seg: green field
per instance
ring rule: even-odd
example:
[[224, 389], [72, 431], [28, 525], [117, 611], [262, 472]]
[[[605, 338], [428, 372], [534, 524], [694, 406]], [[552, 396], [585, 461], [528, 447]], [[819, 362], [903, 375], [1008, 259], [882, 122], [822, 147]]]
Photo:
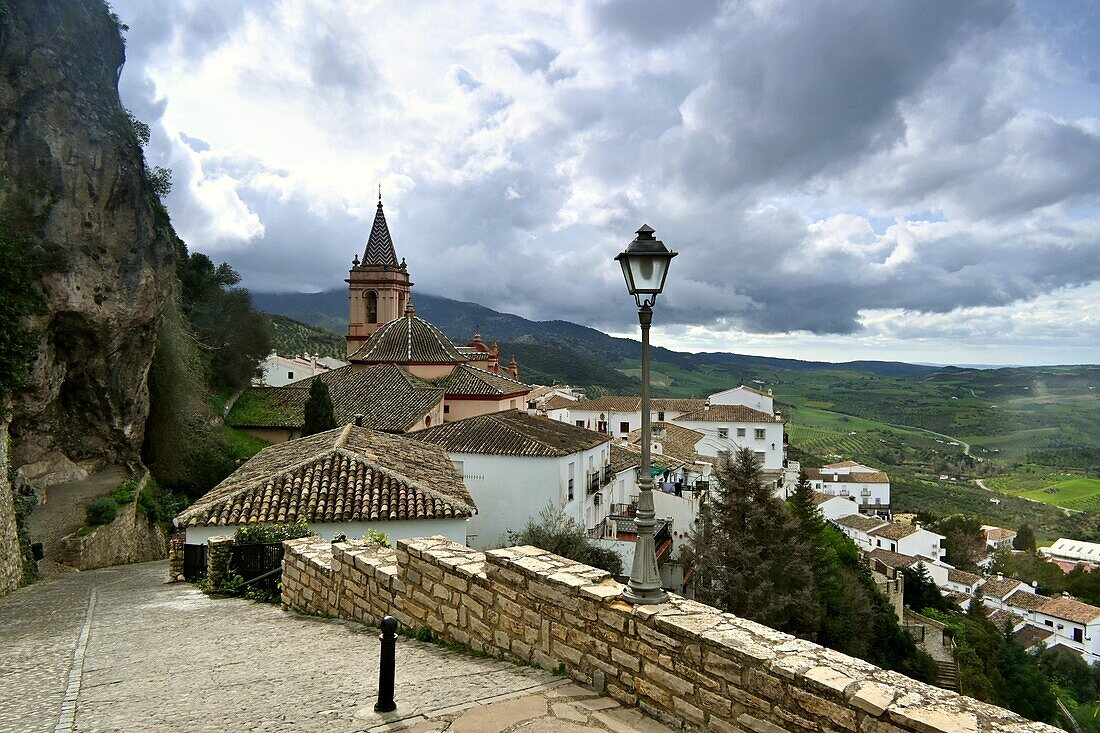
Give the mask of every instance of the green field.
[[1082, 512], [1093, 512], [1100, 511], [1100, 479], [1082, 476], [1079, 472], [1059, 471], [1036, 466], [1023, 466], [1006, 474], [984, 480], [989, 487], [998, 491], [1027, 499]]

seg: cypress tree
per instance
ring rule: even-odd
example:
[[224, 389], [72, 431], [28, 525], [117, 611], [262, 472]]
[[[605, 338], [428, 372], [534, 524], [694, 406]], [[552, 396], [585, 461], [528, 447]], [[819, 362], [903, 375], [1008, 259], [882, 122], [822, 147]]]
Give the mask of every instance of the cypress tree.
[[320, 379], [314, 378], [310, 385], [309, 395], [304, 407], [304, 423], [302, 429], [302, 437], [326, 431], [337, 427], [334, 411], [334, 407], [326, 383]]
[[1013, 540], [1013, 547], [1014, 549], [1032, 553], [1036, 552], [1037, 546], [1034, 531], [1029, 524], [1025, 522], [1017, 529], [1017, 535]]

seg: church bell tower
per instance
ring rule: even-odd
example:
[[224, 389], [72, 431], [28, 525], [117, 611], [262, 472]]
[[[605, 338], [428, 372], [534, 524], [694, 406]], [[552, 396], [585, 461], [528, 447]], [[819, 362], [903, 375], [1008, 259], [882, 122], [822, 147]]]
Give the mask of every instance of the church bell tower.
[[350, 357], [382, 325], [401, 316], [404, 312], [412, 284], [404, 260], [398, 261], [384, 213], [380, 192], [376, 214], [365, 249], [362, 261], [355, 257], [347, 280], [349, 291], [349, 318], [347, 339], [347, 353]]

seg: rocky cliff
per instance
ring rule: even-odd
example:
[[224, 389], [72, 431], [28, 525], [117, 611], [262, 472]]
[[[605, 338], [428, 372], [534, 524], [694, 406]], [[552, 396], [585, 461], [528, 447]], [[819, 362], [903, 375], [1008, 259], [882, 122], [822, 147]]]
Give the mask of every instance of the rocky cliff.
[[148, 186], [141, 148], [118, 94], [117, 81], [125, 56], [118, 23], [101, 0], [0, 0], [0, 215], [34, 241], [27, 254], [34, 259], [46, 307], [32, 322], [39, 342], [28, 389], [14, 396], [11, 430], [13, 466], [38, 465], [30, 472], [44, 474], [82, 460], [121, 462], [138, 459], [149, 403], [146, 378], [153, 354], [157, 321], [171, 285], [175, 255], [167, 216]]

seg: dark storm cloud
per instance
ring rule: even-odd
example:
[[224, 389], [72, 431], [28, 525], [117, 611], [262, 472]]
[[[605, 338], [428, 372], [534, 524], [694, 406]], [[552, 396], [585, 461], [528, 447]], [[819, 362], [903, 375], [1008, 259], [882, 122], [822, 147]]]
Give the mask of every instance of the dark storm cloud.
[[[936, 5], [872, 2], [679, 3], [614, 1], [585, 6], [581, 26], [566, 34], [533, 32], [536, 22], [479, 37], [473, 48], [498, 50], [491, 61], [434, 45], [434, 38], [410, 39], [410, 54], [431, 52], [448, 59], [441, 76], [462, 105], [459, 114], [409, 120], [410, 139], [388, 164], [407, 185], [387, 207], [399, 255], [407, 257], [418, 288], [541, 318], [556, 317], [620, 328], [633, 322], [612, 257], [645, 221], [680, 252], [662, 306], [662, 322], [775, 332], [855, 333], [861, 329], [861, 311], [890, 308], [944, 314], [961, 307], [1002, 306], [1100, 279], [1100, 123], [1047, 113], [1026, 103], [1023, 89], [1039, 82], [1044, 43], [1017, 4], [990, 0]], [[337, 287], [366, 234], [373, 210], [351, 212], [344, 202], [320, 201], [294, 183], [295, 173], [240, 151], [206, 150], [184, 135], [155, 141], [149, 157], [173, 164], [178, 186], [168, 201], [175, 220], [200, 231], [209, 211], [190, 184], [229, 180], [240, 205], [262, 222], [262, 231], [224, 250], [252, 287], [263, 290]], [[354, 147], [385, 120], [400, 130], [412, 89], [389, 89], [385, 73], [403, 68], [403, 58], [377, 58], [355, 28], [327, 5], [300, 39], [307, 83], [259, 67], [250, 78], [275, 100], [318, 109], [328, 136]], [[263, 15], [265, 3], [229, 10], [153, 12], [137, 1], [119, 7], [131, 30], [132, 63], [152, 64], [156, 47], [185, 43], [190, 62], [226, 41], [248, 15]], [[140, 72], [123, 80], [135, 111], [159, 121], [166, 101]], [[441, 136], [462, 130], [454, 144], [432, 147], [431, 123]], [[906, 223], [905, 217], [923, 210], [947, 221]], [[518, 68], [529, 88], [508, 87]]]

